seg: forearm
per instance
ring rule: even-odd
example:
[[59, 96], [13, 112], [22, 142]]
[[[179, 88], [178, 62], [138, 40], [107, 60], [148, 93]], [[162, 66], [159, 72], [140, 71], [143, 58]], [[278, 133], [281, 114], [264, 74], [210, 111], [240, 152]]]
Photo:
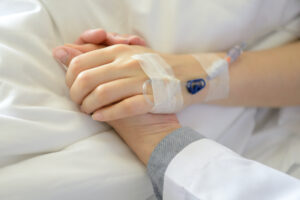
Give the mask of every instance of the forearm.
[[[230, 86], [230, 92], [228, 98], [208, 103], [236, 106], [262, 106], [275, 107], [295, 105], [300, 105], [300, 99], [300, 42], [295, 43], [277, 48], [262, 51], [248, 52], [244, 52], [236, 62], [229, 66]], [[192, 103], [202, 103], [209, 87], [209, 83], [207, 88], [196, 95], [191, 96], [189, 101]], [[199, 66], [194, 68], [195, 71], [200, 71]], [[220, 56], [224, 57], [226, 53], [219, 53]]]

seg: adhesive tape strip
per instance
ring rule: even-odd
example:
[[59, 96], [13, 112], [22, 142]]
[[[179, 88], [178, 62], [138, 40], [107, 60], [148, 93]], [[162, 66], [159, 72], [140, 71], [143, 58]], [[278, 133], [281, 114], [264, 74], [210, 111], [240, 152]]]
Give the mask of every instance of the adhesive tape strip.
[[146, 74], [149, 78], [152, 86], [154, 101], [154, 105], [150, 113], [174, 113], [182, 109], [183, 103], [183, 96], [182, 96], [180, 80], [177, 79], [174, 75], [172, 68], [166, 63], [164, 59], [157, 54], [149, 53], [141, 54], [133, 55], [132, 58], [139, 61], [141, 67]]
[[229, 89], [230, 83], [229, 76], [228, 65], [227, 61], [215, 54], [196, 54], [198, 55], [193, 55], [196, 60], [200, 63], [202, 67], [208, 75], [208, 79], [209, 85], [208, 93], [205, 99], [205, 101], [209, 101], [227, 98], [229, 94]]

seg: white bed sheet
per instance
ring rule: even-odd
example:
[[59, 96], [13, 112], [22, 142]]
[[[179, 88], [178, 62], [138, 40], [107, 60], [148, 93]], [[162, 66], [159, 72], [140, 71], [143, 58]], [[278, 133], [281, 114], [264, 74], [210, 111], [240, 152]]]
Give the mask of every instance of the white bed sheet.
[[[210, 1], [193, 1], [177, 0], [172, 1], [106, 0], [59, 0], [0, 0], [0, 7], [0, 167], [0, 199], [10, 200], [15, 199], [29, 200], [42, 199], [117, 199], [139, 200], [147, 198], [152, 195], [152, 188], [143, 166], [110, 128], [104, 124], [95, 122], [88, 116], [79, 112], [77, 106], [70, 101], [64, 81], [64, 72], [51, 56], [51, 49], [66, 42], [73, 42], [80, 33], [86, 29], [101, 27], [111, 31], [126, 33], [135, 33], [145, 37], [151, 47], [158, 50], [168, 52], [178, 52], [223, 50], [238, 42], [255, 37], [260, 38], [278, 26], [278, 18], [284, 24], [299, 13], [299, 1], [289, 1], [290, 14], [278, 17], [285, 7], [286, 1], [278, 0], [272, 10], [265, 9], [273, 5], [274, 1], [238, 1], [231, 0], [230, 3], [218, 0]], [[229, 108], [201, 105], [195, 105], [178, 114], [181, 124], [191, 126], [207, 137], [214, 139], [237, 152], [300, 178], [299, 159], [293, 152], [299, 152], [300, 107], [275, 110], [237, 107]], [[292, 40], [296, 37], [292, 32], [278, 31], [256, 45], [257, 49], [279, 45]], [[211, 18], [216, 26], [210, 26], [202, 20]], [[198, 21], [193, 20], [197, 13], [203, 13]], [[260, 11], [253, 17], [253, 11], [262, 6]], [[231, 31], [226, 33], [228, 37], [224, 40], [224, 28]], [[220, 17], [214, 18], [211, 13], [220, 13]], [[248, 27], [254, 23], [256, 27], [248, 31]], [[190, 41], [190, 38], [199, 38], [199, 42]], [[237, 34], [236, 30], [245, 30], [243, 34]], [[177, 10], [184, 6], [186, 10], [181, 12]], [[187, 27], [194, 27], [187, 33]], [[197, 6], [200, 10], [192, 9]]]

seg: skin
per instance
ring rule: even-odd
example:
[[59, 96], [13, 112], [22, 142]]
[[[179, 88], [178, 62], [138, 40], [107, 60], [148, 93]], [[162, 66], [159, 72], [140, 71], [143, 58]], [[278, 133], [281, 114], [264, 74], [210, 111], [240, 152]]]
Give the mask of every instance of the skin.
[[[66, 76], [66, 82], [70, 89], [70, 96], [73, 101], [81, 106], [81, 110], [88, 114], [92, 114], [93, 118], [100, 121], [109, 121], [131, 116], [148, 113], [151, 109], [153, 105], [148, 104], [142, 94], [142, 85], [148, 78], [137, 61], [132, 58], [133, 55], [152, 52], [159, 54], [172, 68], [177, 78], [184, 82], [196, 78], [205, 78], [207, 74], [202, 69], [201, 65], [189, 54], [178, 55], [174, 54], [163, 54], [143, 46], [121, 44], [117, 44], [105, 48], [93, 50], [77, 56], [71, 60]], [[223, 100], [208, 103], [236, 106], [254, 106], [275, 107], [297, 105], [300, 103], [300, 80], [297, 75], [300, 71], [298, 64], [298, 55], [300, 51], [300, 42], [268, 50], [253, 52], [245, 52], [237, 62], [230, 66], [230, 92], [229, 97]], [[184, 107], [197, 103], [202, 103], [207, 93], [209, 87], [209, 83], [206, 88], [195, 95], [188, 94], [186, 90], [183, 89]], [[220, 56], [224, 57], [226, 53], [218, 53]], [[150, 100], [153, 96], [150, 94]]]
[[155, 148], [160, 141], [166, 136], [175, 130], [181, 127], [177, 118], [174, 114], [169, 115], [153, 114], [145, 114], [141, 115], [125, 118], [118, 120], [108, 122], [125, 142], [129, 147], [146, 166], [152, 153]]
[[[175, 114], [165, 115], [144, 114], [110, 121], [108, 123], [128, 145], [142, 162], [146, 165], [156, 145], [168, 134], [181, 127]], [[76, 57], [85, 53], [106, 47], [109, 44], [113, 45], [121, 43], [122, 44], [129, 38], [137, 38], [125, 35], [119, 37], [126, 37], [118, 40], [113, 40], [111, 37], [107, 38], [108, 33], [101, 29], [97, 29], [92, 31], [86, 31], [76, 40], [75, 44], [68, 44], [58, 47], [53, 50], [53, 55], [58, 61], [67, 66], [69, 66], [71, 61]], [[56, 51], [60, 50], [64, 50], [69, 55], [63, 61], [58, 57], [56, 55]], [[137, 45], [144, 46], [146, 43], [141, 39], [135, 39], [128, 43], [131, 45]]]
[[[54, 50], [54, 57], [56, 50], [63, 49], [70, 54], [68, 58], [62, 62], [68, 66], [66, 77], [66, 82], [70, 89], [70, 96], [73, 101], [81, 106], [81, 111], [91, 115], [95, 120], [102, 121], [110, 121], [122, 118], [148, 113], [153, 107], [145, 99], [142, 93], [142, 85], [148, 78], [137, 61], [130, 57], [136, 54], [154, 52], [154, 51], [139, 44], [139, 46], [135, 45], [117, 44], [103, 48], [103, 44], [92, 44], [72, 45], [68, 44], [62, 47], [59, 47]], [[177, 71], [180, 78], [183, 64], [199, 65], [190, 55], [169, 55], [159, 54], [173, 66], [178, 66]], [[185, 72], [196, 78], [197, 76], [205, 77], [204, 71], [200, 70], [198, 74], [186, 68]], [[190, 103], [190, 98], [185, 98], [186, 105]], [[189, 97], [188, 93], [184, 91], [184, 96]], [[153, 99], [151, 92], [148, 98]], [[187, 77], [182, 76], [182, 80]]]
[[[93, 40], [79, 39], [82, 43], [76, 42], [82, 46], [66, 46], [58, 48], [70, 48], [78, 53], [70, 55], [65, 64], [69, 66], [66, 77], [67, 84], [70, 88], [70, 95], [73, 101], [81, 105], [82, 111], [92, 115], [95, 120], [108, 122], [118, 133], [142, 161], [146, 164], [155, 146], [168, 134], [180, 127], [176, 115], [158, 115], [146, 114], [151, 110], [151, 106], [146, 102], [142, 95], [142, 84], [147, 78], [136, 61], [132, 60], [131, 55], [155, 51], [141, 46], [129, 46], [122, 43], [105, 48], [102, 47], [111, 43], [106, 41], [100, 46], [93, 46], [101, 43], [86, 44]], [[300, 42], [296, 42], [276, 48], [262, 51], [246, 52], [230, 68], [230, 93], [227, 99], [208, 103], [233, 106], [278, 107], [296, 105], [300, 105], [300, 81], [299, 77], [300, 71], [298, 59], [300, 48]], [[207, 77], [199, 63], [190, 55], [169, 55], [156, 52], [161, 55], [172, 68], [177, 78], [184, 82], [191, 79]], [[196, 95], [190, 95], [183, 91], [185, 106], [203, 102], [210, 84], [206, 88]], [[219, 55], [224, 57], [225, 53], [220, 52]], [[94, 32], [89, 37], [93, 37]]]

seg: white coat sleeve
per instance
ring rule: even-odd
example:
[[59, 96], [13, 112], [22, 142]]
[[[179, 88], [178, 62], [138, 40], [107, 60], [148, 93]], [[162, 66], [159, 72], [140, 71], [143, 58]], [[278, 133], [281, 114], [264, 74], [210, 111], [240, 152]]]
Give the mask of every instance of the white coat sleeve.
[[233, 152], [227, 148], [209, 139], [205, 139], [191, 129], [187, 128], [182, 128], [176, 130], [161, 141], [152, 154], [148, 164], [148, 173], [151, 179], [156, 196], [158, 200], [238, 200], [251, 200], [255, 199], [264, 200], [300, 200], [300, 180], [254, 161], [246, 159]]

